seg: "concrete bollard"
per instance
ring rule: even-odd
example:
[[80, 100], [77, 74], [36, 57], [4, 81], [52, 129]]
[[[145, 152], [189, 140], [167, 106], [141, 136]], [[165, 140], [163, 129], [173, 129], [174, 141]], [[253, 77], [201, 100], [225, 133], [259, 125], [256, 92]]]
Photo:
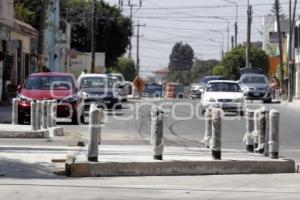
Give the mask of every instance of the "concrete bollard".
[[12, 104], [12, 123], [13, 125], [17, 125], [18, 123], [18, 99], [16, 98], [14, 98]]
[[36, 123], [37, 117], [37, 103], [35, 101], [31, 101], [31, 116], [30, 114], [31, 118], [31, 122], [30, 120], [31, 124], [31, 129], [35, 131], [37, 130], [37, 121]]
[[101, 110], [97, 108], [96, 104], [92, 104], [90, 107], [89, 116], [89, 130], [90, 138], [88, 146], [88, 160], [92, 162], [98, 162], [98, 150], [99, 140], [101, 132]]
[[52, 101], [51, 100], [47, 100], [47, 127], [50, 128], [52, 127], [52, 118], [51, 120], [52, 115], [51, 117], [52, 113], [51, 115]]
[[249, 152], [254, 152], [254, 139], [253, 135], [254, 129], [254, 110], [247, 109], [246, 112], [246, 133], [244, 139], [244, 140], [246, 144], [246, 150]]
[[260, 109], [256, 109], [258, 110], [255, 110], [254, 115], [254, 129], [253, 133], [254, 141], [254, 148], [257, 149], [258, 147], [258, 142], [259, 126], [259, 121], [260, 113]]
[[57, 100], [52, 100], [51, 115], [51, 123], [52, 127], [56, 127], [57, 121]]
[[264, 153], [266, 140], [266, 108], [263, 108], [259, 110], [258, 127], [258, 147], [256, 148], [256, 152], [261, 154]]
[[268, 144], [269, 140], [270, 124], [270, 111], [267, 109], [265, 114], [266, 118], [266, 134], [265, 141], [264, 152], [264, 156], [268, 157], [269, 155], [269, 142]]
[[206, 147], [209, 148], [209, 143], [211, 139], [212, 135], [212, 112], [211, 108], [207, 108], [209, 109], [206, 109], [205, 116], [205, 135], [203, 141]]
[[47, 100], [43, 100], [42, 105], [42, 129], [47, 129], [48, 125], [47, 127], [47, 103], [48, 105]]
[[217, 160], [221, 160], [221, 147], [222, 127], [222, 112], [224, 112], [220, 109], [212, 109], [212, 131], [211, 146], [210, 146], [212, 153], [212, 158]]
[[280, 113], [276, 110], [271, 110], [270, 113], [270, 120], [269, 145], [269, 157], [272, 159], [278, 159], [279, 157], [279, 127]]
[[37, 101], [37, 117], [36, 121], [37, 125], [35, 126], [37, 126], [37, 130], [41, 130], [42, 122], [42, 101]]
[[158, 108], [159, 107], [153, 106], [151, 112], [151, 143], [153, 146], [153, 159], [158, 160], [163, 160], [163, 152], [164, 148], [163, 139], [163, 124], [164, 112]]

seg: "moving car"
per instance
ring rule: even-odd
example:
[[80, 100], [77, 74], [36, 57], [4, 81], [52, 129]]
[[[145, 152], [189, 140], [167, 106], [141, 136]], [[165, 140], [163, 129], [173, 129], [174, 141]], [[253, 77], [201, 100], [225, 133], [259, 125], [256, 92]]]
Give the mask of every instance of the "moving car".
[[18, 118], [20, 125], [27, 121], [30, 122], [30, 102], [33, 100], [52, 100], [54, 99], [58, 101], [57, 113], [57, 117], [70, 118], [72, 119], [72, 123], [78, 124], [79, 120], [78, 119], [82, 116], [77, 117], [77, 111], [80, 100], [77, 94], [77, 90], [76, 83], [74, 75], [67, 73], [63, 73], [48, 72], [44, 73], [35, 73], [30, 75], [26, 80], [23, 86], [18, 86], [18, 100], [19, 98], [18, 106], [18, 110], [19, 114]]
[[218, 81], [209, 81], [205, 89], [203, 94], [203, 98], [201, 100], [202, 110], [202, 114], [204, 114], [206, 109], [209, 107], [214, 107], [221, 108], [225, 111], [234, 112], [236, 112], [242, 116], [244, 115], [244, 109], [245, 103], [243, 91], [241, 90], [240, 85], [236, 82], [234, 81], [220, 80]]
[[206, 86], [209, 81], [216, 80], [229, 80], [226, 77], [222, 76], [206, 76], [201, 79], [200, 79], [198, 83], [195, 83], [191, 85], [192, 89], [191, 90], [191, 98], [201, 98], [201, 94], [203, 93]]
[[111, 77], [104, 74], [82, 74], [78, 79], [78, 85], [80, 90], [78, 94], [79, 94], [81, 101], [82, 102], [84, 106], [84, 110], [88, 110], [90, 105], [90, 104], [95, 103], [99, 106], [110, 108], [113, 108], [115, 104], [119, 102], [118, 94], [115, 87], [114, 86], [113, 81]]
[[116, 88], [117, 88], [119, 97], [122, 102], [127, 102], [127, 96], [129, 93], [129, 88], [130, 84], [128, 84], [125, 80], [123, 75], [119, 73], [108, 73], [110, 74], [106, 74], [111, 77]]
[[240, 78], [239, 82], [246, 98], [246, 99], [255, 100], [262, 100], [265, 102], [271, 102], [272, 100], [272, 98], [270, 94], [268, 94], [269, 84], [266, 76], [262, 74], [250, 73], [246, 74], [243, 74]]

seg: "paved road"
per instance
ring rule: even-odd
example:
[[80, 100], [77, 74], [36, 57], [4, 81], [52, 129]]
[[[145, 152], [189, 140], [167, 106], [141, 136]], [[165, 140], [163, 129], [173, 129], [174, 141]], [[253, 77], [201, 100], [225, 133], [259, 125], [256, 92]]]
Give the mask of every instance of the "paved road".
[[[198, 100], [173, 100], [162, 102], [141, 102], [130, 103], [124, 106], [124, 109], [112, 112], [108, 112], [106, 122], [102, 130], [103, 136], [103, 144], [148, 144], [150, 137], [150, 112], [151, 104], [164, 104], [163, 108], [165, 109], [167, 115], [164, 126], [165, 138], [166, 145], [183, 146], [197, 146], [202, 144], [199, 141], [204, 137], [204, 121], [200, 114], [200, 108], [197, 106]], [[249, 101], [248, 106], [252, 108], [266, 106], [270, 108], [279, 110], [281, 114], [280, 129], [280, 155], [295, 159], [298, 162], [300, 162], [300, 122], [299, 124], [300, 109], [282, 104], [269, 104], [263, 105], [258, 102], [250, 103]], [[228, 113], [223, 121], [222, 146], [226, 148], [244, 149], [244, 145], [242, 142], [245, 132], [245, 119], [232, 114]], [[64, 127], [72, 138], [73, 135], [76, 139], [79, 134], [81, 138], [86, 141], [88, 140], [88, 127], [78, 127], [67, 124], [63, 124]]]
[[185, 199], [200, 199], [204, 200], [213, 199], [241, 199], [250, 200], [257, 199], [280, 200], [296, 200], [300, 199], [300, 186], [299, 184], [300, 178], [299, 174], [282, 174], [278, 175], [238, 175], [216, 176], [194, 176], [162, 177], [118, 177], [96, 178], [68, 179], [22, 179], [0, 179], [0, 184], [1, 198], [10, 200], [55, 199], [71, 200], [84, 199], [89, 200], [102, 199], [168, 199], [180, 200]]

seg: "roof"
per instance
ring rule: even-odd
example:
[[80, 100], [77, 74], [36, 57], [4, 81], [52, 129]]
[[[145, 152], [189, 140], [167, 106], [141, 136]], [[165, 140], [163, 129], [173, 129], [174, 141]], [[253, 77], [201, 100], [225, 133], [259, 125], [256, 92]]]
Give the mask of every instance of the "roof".
[[70, 73], [55, 72], [41, 72], [37, 73], [34, 73], [29, 76], [71, 76], [73, 77], [74, 75]]
[[79, 78], [83, 78], [96, 77], [102, 77], [106, 78], [108, 76], [105, 74], [83, 74], [79, 76]]
[[17, 32], [27, 34], [33, 37], [39, 38], [38, 37], [38, 32], [35, 28], [28, 24], [24, 22], [14, 19], [14, 30]]
[[239, 83], [237, 81], [227, 80], [213, 80], [211, 81], [207, 82], [209, 83]]
[[154, 73], [169, 73], [169, 69], [168, 68], [165, 68], [161, 69], [158, 70], [152, 72]]

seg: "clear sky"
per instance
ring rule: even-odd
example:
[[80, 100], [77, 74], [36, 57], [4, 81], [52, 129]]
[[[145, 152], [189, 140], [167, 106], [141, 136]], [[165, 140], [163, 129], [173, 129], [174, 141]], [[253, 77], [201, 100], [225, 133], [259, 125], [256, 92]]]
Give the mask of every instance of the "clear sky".
[[[220, 58], [220, 51], [222, 43], [222, 32], [224, 36], [224, 50], [227, 50], [227, 21], [229, 21], [230, 36], [234, 35], [234, 23], [236, 19], [236, 8], [234, 4], [229, 3], [224, 0], [143, 0], [142, 7], [138, 9], [136, 6], [133, 10], [133, 19], [135, 24], [139, 23], [147, 25], [140, 28], [140, 32], [143, 36], [140, 40], [140, 51], [141, 73], [144, 77], [152, 74], [150, 72], [168, 66], [169, 58], [173, 45], [178, 41], [190, 44], [194, 50], [195, 56], [201, 59]], [[250, 0], [250, 4], [253, 5], [253, 12], [252, 41], [262, 41], [262, 17], [270, 13], [274, 0]], [[238, 42], [242, 44], [246, 39], [247, 11], [247, 0], [230, 0], [238, 4], [238, 23], [239, 29]], [[128, 0], [124, 0], [123, 13], [129, 16]], [[284, 11], [287, 16], [288, 0], [280, 0]], [[136, 38], [134, 37], [132, 42], [133, 48], [133, 57], [135, 60], [136, 54]], [[118, 4], [118, 0], [105, 0], [112, 4]], [[130, 0], [132, 4], [139, 5], [139, 0]]]

